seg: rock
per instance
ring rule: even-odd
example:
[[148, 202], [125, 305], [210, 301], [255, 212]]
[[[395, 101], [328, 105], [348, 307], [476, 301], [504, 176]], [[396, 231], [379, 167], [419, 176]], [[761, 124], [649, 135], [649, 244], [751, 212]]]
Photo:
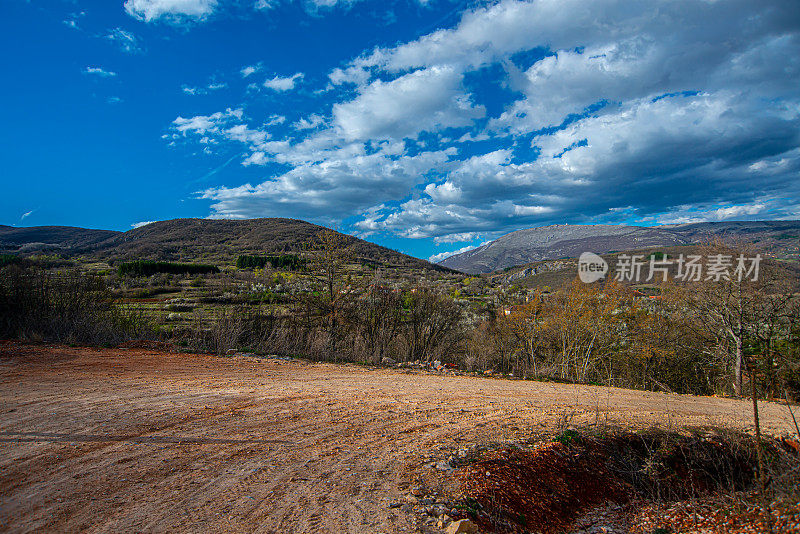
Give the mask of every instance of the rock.
[[478, 530], [477, 525], [467, 518], [452, 522], [446, 529], [446, 534], [477, 534]]
[[387, 365], [393, 365], [397, 363], [394, 359], [387, 357], [383, 357], [381, 361], [382, 364]]
[[406, 495], [404, 498], [405, 502], [412, 504], [417, 504], [419, 501], [417, 497], [413, 495]]
[[444, 471], [448, 471], [453, 469], [453, 468], [448, 461], [442, 460], [443, 461], [439, 461], [436, 465], [436, 469]]

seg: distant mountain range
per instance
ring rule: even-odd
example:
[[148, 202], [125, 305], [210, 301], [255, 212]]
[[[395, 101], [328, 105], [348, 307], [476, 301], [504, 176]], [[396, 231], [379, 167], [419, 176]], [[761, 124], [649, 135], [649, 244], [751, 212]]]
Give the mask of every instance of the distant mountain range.
[[[728, 240], [756, 243], [758, 250], [772, 257], [796, 259], [800, 242], [800, 221], [749, 221], [668, 225], [647, 227], [619, 225], [554, 225], [516, 231], [469, 251], [446, 258], [437, 265], [351, 236], [345, 236], [359, 262], [377, 267], [444, 271], [452, 269], [472, 274], [487, 273], [540, 261], [576, 257], [585, 251], [601, 253], [700, 243], [718, 237]], [[156, 222], [125, 232], [60, 226], [22, 227], [0, 226], [0, 251], [25, 254], [50, 253], [101, 261], [121, 261], [144, 259], [232, 264], [241, 254], [276, 254], [301, 252], [307, 243], [325, 228], [302, 220], [279, 218], [238, 220], [180, 219]]]
[[99, 230], [60, 226], [15, 227], [0, 225], [0, 248], [5, 251], [22, 252], [61, 249], [82, 249], [93, 246], [121, 233], [109, 230]]
[[[280, 254], [301, 252], [318, 233], [326, 228], [300, 220], [281, 218], [261, 218], [242, 220], [177, 219], [151, 223], [126, 232], [55, 226], [23, 228], [0, 226], [0, 252], [28, 254], [42, 252], [107, 261], [126, 261], [140, 259], [203, 262], [219, 264], [232, 264], [240, 254]], [[347, 235], [343, 235], [357, 262], [377, 267], [445, 271], [450, 269]]]
[[651, 247], [684, 245], [704, 242], [718, 237], [728, 241], [741, 241], [757, 244], [758, 250], [775, 257], [797, 257], [800, 240], [800, 221], [744, 221], [740, 222], [712, 222], [644, 227], [623, 225], [554, 225], [515, 231], [474, 249], [443, 259], [439, 264], [453, 269], [472, 274], [487, 273], [515, 266], [539, 261], [566, 258], [575, 258], [585, 251], [600, 253], [640, 249]]

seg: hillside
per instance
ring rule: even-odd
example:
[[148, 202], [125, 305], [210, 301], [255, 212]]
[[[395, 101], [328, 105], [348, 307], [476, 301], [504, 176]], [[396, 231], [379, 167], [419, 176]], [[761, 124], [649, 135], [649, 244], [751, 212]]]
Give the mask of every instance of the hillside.
[[7, 252], [32, 252], [52, 250], [78, 252], [93, 247], [102, 242], [121, 233], [109, 230], [101, 230], [62, 226], [20, 227], [15, 227], [0, 225], [0, 250]]
[[[29, 249], [41, 250], [30, 243], [48, 243], [48, 249], [71, 255], [82, 255], [90, 259], [109, 261], [123, 261], [141, 259], [175, 261], [199, 261], [218, 264], [232, 264], [241, 254], [271, 254], [299, 252], [324, 228], [301, 220], [280, 218], [262, 218], [241, 220], [178, 219], [156, 222], [125, 232], [62, 227], [10, 228], [16, 232], [6, 232], [7, 227], [0, 228], [0, 244], [5, 245], [7, 251], [25, 252]], [[380, 267], [445, 271], [449, 269], [392, 250], [351, 236], [345, 236], [358, 262]]]
[[[567, 258], [534, 262], [500, 270], [486, 275], [493, 284], [514, 285], [531, 288], [552, 289], [561, 287], [578, 277], [578, 258]], [[653, 247], [602, 254], [601, 256], [609, 265], [609, 272], [606, 279], [613, 279], [621, 256], [635, 254], [649, 258], [651, 254], [662, 254], [673, 260], [681, 255], [703, 254], [703, 245], [680, 245], [676, 246]], [[800, 281], [800, 262], [785, 261], [771, 257], [765, 257], [761, 266], [762, 273], [769, 271], [771, 276], [779, 276]], [[656, 284], [660, 281], [657, 277], [654, 281], [646, 281], [648, 270], [645, 266], [642, 271], [642, 278], [638, 281], [622, 283], [634, 286]], [[674, 279], [677, 273], [677, 266], [673, 263], [668, 269], [670, 278]]]
[[585, 251], [600, 253], [658, 247], [677, 246], [703, 242], [718, 237], [728, 240], [755, 243], [760, 251], [770, 256], [781, 258], [796, 257], [800, 240], [800, 221], [754, 221], [748, 222], [701, 223], [647, 227], [620, 225], [555, 225], [521, 230], [508, 234], [477, 248], [442, 260], [439, 264], [454, 269], [469, 273], [487, 273], [511, 267], [540, 261], [564, 258], [575, 258]]

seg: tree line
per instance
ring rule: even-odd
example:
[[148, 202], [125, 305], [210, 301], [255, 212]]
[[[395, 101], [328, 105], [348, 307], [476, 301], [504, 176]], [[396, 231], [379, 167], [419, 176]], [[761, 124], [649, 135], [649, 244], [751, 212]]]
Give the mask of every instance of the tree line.
[[117, 270], [120, 275], [148, 276], [161, 273], [172, 274], [200, 274], [219, 273], [220, 269], [213, 265], [188, 263], [182, 263], [159, 261], [137, 260], [119, 264]]
[[306, 261], [298, 255], [292, 254], [286, 254], [282, 255], [269, 255], [263, 256], [245, 255], [241, 255], [237, 258], [236, 265], [237, 269], [262, 269], [268, 265], [275, 269], [281, 269], [294, 271], [303, 269], [306, 265]]
[[[7, 264], [0, 279], [0, 335], [82, 342], [117, 339], [140, 335], [157, 336], [202, 350], [221, 353], [233, 348], [287, 354], [322, 360], [342, 360], [375, 364], [409, 361], [441, 361], [471, 372], [489, 370], [518, 378], [541, 379], [698, 394], [748, 394], [755, 385], [757, 396], [772, 398], [800, 394], [800, 299], [797, 292], [797, 277], [777, 264], [763, 272], [759, 281], [727, 279], [687, 283], [662, 282], [651, 299], [614, 280], [585, 284], [577, 280], [553, 291], [497, 291], [481, 304], [454, 297], [434, 281], [416, 280], [403, 284], [383, 279], [379, 271], [368, 277], [355, 275], [351, 268], [354, 256], [340, 234], [324, 231], [307, 248], [301, 289], [288, 291], [278, 304], [227, 306], [196, 312], [191, 324], [168, 330], [143, 326], [143, 318], [120, 314], [101, 278], [75, 272], [50, 273], [38, 268]], [[131, 262], [120, 266], [120, 273], [209, 272], [208, 266], [151, 262]], [[721, 250], [722, 244], [715, 243], [707, 251]]]

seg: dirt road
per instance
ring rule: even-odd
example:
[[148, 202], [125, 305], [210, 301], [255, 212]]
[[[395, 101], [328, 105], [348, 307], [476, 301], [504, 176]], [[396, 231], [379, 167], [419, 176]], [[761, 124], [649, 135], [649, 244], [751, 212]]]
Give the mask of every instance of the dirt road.
[[[572, 423], [607, 421], [630, 425], [668, 424], [748, 427], [749, 405], [745, 402], [605, 388], [426, 374], [271, 359], [175, 354], [137, 349], [87, 349], [0, 342], [0, 531], [177, 532], [414, 532], [414, 518], [389, 505], [405, 495], [431, 459], [469, 443], [520, 438], [553, 427], [572, 415]], [[782, 406], [767, 404], [762, 406], [763, 426], [771, 433], [789, 431], [790, 419]]]

